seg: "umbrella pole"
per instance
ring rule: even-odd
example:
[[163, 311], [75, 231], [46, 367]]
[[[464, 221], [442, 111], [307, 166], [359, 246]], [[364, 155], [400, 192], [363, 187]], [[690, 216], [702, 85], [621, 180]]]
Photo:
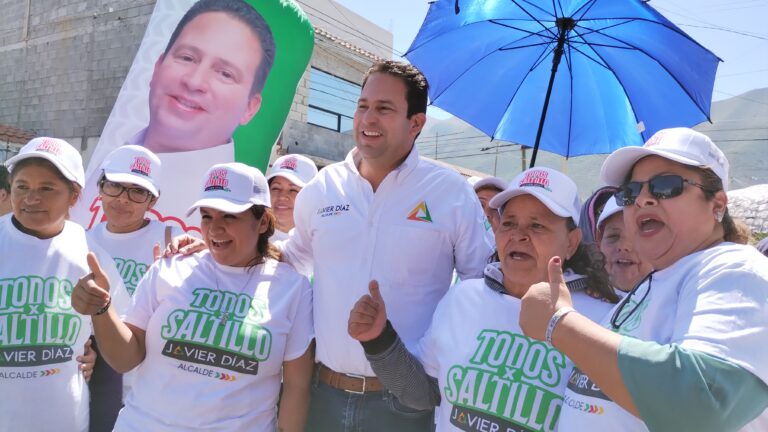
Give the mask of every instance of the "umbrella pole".
[[533, 150], [529, 167], [530, 168], [534, 167], [542, 134], [554, 81], [564, 50], [564, 46], [567, 39], [567, 33], [575, 27], [576, 22], [570, 17], [561, 17], [556, 19], [556, 25], [559, 31], [557, 43], [554, 52], [554, 56], [552, 62], [552, 68], [544, 103]]

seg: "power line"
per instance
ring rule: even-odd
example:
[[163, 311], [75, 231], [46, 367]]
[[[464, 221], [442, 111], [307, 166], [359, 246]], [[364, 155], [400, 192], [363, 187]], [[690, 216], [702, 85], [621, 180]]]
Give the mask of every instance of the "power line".
[[745, 97], [717, 90], [715, 90], [715, 92], [729, 96], [749, 101], [763, 105], [768, 105], [768, 103]]
[[708, 29], [717, 30], [741, 35], [754, 38], [761, 40], [768, 40], [768, 37], [759, 35], [751, 34], [736, 30], [726, 28], [722, 27], [708, 26], [704, 26], [689, 24], [678, 24], [678, 26], [682, 26], [687, 27]]
[[351, 102], [356, 104], [359, 101], [342, 97], [335, 94], [318, 89], [315, 87], [310, 86], [308, 90], [314, 91], [328, 95], [333, 96], [339, 99]]
[[742, 72], [727, 74], [721, 75], [717, 77], [719, 78], [731, 77], [735, 76], [744, 75], [762, 72], [768, 71], [768, 69], [760, 69], [758, 70], [757, 70]]
[[[690, 19], [697, 22], [711, 26], [712, 26], [712, 29], [730, 31], [741, 33], [745, 33], [737, 29], [728, 28], [715, 23], [700, 19], [693, 16], [680, 13], [661, 6], [654, 6], [654, 8], [666, 11], [673, 14], [686, 18]], [[688, 12], [693, 12], [687, 9], [678, 5], [677, 6], [681, 9]], [[679, 25], [686, 25], [684, 24], [676, 24]]]

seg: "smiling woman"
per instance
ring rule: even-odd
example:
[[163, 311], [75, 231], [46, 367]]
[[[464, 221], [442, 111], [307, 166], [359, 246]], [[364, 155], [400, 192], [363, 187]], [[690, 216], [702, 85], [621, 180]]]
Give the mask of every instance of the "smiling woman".
[[[63, 140], [52, 138], [36, 138], [23, 147], [18, 155], [7, 161], [10, 171], [12, 213], [0, 218], [0, 337], [0, 350], [4, 359], [0, 364], [0, 375], [3, 379], [3, 390], [0, 394], [0, 430], [61, 430], [82, 431], [88, 428], [88, 388], [78, 368], [90, 333], [90, 318], [76, 313], [71, 306], [68, 293], [80, 277], [89, 272], [86, 257], [90, 250], [103, 257], [108, 256], [96, 246], [88, 242], [82, 227], [67, 220], [69, 210], [78, 199], [84, 177], [80, 153]], [[114, 288], [114, 304], [127, 305], [127, 294], [119, 281]], [[47, 416], [39, 416], [39, 406], [46, 406]], [[118, 275], [113, 264], [106, 269], [113, 276]]]
[[[94, 319], [95, 336], [106, 359], [117, 371], [124, 372], [141, 365], [134, 375], [133, 386], [115, 425], [115, 430], [153, 430], [169, 427], [181, 430], [206, 429], [273, 431], [277, 428], [288, 431], [303, 431], [309, 400], [309, 386], [312, 369], [311, 344], [313, 339], [311, 293], [308, 281], [289, 266], [278, 262], [279, 255], [268, 239], [275, 230], [267, 181], [257, 169], [238, 163], [216, 164], [207, 171], [199, 190], [199, 198], [187, 212], [200, 211], [202, 234], [208, 249], [190, 256], [160, 260], [150, 268], [137, 287], [133, 306], [123, 322], [112, 309]], [[109, 290], [109, 280], [97, 276], [94, 280], [78, 283], [72, 294], [73, 307], [84, 313], [92, 312]], [[275, 412], [279, 398], [281, 403], [279, 418]]]
[[270, 188], [271, 203], [275, 218], [275, 233], [271, 239], [273, 242], [287, 239], [294, 226], [294, 206], [297, 195], [318, 173], [317, 167], [311, 159], [302, 155], [291, 154], [280, 157], [273, 164], [267, 174], [267, 178]]
[[606, 260], [606, 269], [614, 287], [623, 292], [629, 292], [640, 282], [642, 278], [652, 271], [652, 266], [640, 257], [634, 246], [634, 240], [630, 236], [624, 222], [622, 208], [617, 204], [615, 199], [611, 197], [605, 206], [596, 223], [597, 233], [597, 243]]

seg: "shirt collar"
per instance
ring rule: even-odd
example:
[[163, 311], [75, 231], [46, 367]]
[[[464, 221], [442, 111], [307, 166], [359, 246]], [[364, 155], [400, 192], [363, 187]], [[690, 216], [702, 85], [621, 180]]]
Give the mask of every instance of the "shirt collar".
[[[508, 294], [503, 285], [503, 275], [499, 261], [487, 264], [484, 270], [484, 279], [487, 287], [501, 294]], [[587, 279], [585, 275], [580, 275], [569, 269], [565, 269], [563, 276], [570, 291], [575, 292], [583, 290], [587, 287]]]
[[[417, 166], [420, 160], [419, 154], [414, 144], [406, 159], [397, 167], [393, 170], [396, 180], [400, 181], [408, 176]], [[353, 148], [347, 155], [344, 162], [348, 169], [359, 176], [360, 174], [358, 167], [362, 158], [357, 148]]]

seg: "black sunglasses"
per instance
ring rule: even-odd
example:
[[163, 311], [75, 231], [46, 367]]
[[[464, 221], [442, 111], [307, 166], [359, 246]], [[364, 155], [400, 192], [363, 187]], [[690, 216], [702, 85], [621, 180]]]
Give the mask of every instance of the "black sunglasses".
[[[622, 301], [620, 305], [613, 314], [610, 322], [613, 329], [617, 330], [627, 322], [639, 309], [651, 291], [652, 278], [655, 271], [652, 271], [639, 282], [627, 295]], [[642, 297], [626, 314], [622, 314], [625, 307], [630, 304], [632, 298], [638, 290], [647, 280], [648, 282], [648, 286]]]
[[148, 201], [152, 195], [148, 190], [136, 187], [126, 187], [118, 183], [107, 180], [102, 180], [99, 184], [101, 192], [110, 197], [119, 197], [125, 190], [127, 193], [128, 199], [136, 203], [144, 203]]
[[698, 187], [705, 191], [707, 190], [704, 185], [688, 180], [678, 175], [658, 175], [647, 181], [633, 181], [620, 186], [614, 197], [618, 206], [628, 206], [634, 204], [636, 199], [640, 194], [644, 184], [648, 184], [650, 194], [657, 199], [667, 199], [679, 196], [683, 193], [684, 185], [687, 184]]

